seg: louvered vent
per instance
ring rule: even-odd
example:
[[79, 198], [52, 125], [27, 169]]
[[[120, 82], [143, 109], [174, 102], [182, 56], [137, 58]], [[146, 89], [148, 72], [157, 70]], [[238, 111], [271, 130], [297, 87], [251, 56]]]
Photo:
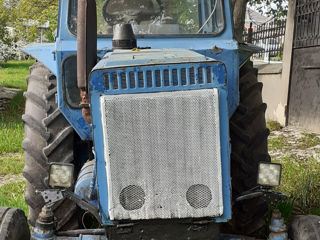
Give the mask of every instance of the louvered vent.
[[195, 85], [210, 84], [214, 81], [213, 76], [213, 70], [212, 66], [196, 67], [176, 67], [178, 68], [164, 69], [155, 69], [135, 71], [123, 71], [119, 70], [114, 72], [109, 72], [105, 73], [105, 90], [124, 90], [128, 89], [151, 88], [155, 88], [185, 86]]

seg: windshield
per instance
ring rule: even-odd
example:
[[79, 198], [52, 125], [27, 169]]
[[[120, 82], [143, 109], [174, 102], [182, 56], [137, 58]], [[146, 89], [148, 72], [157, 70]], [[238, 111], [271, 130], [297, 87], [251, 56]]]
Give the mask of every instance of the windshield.
[[[98, 35], [112, 35], [112, 25], [119, 23], [131, 23], [133, 27], [135, 34], [165, 35], [170, 34], [176, 35], [183, 34], [216, 34], [221, 32], [224, 28], [224, 21], [222, 0], [96, 0], [97, 8]], [[76, 34], [77, 24], [77, 0], [70, 0], [68, 24], [71, 32]]]

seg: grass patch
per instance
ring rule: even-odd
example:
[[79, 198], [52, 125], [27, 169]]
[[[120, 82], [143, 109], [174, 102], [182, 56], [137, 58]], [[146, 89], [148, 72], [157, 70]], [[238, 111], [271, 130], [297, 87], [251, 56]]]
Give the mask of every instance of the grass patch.
[[11, 183], [0, 187], [0, 206], [12, 207], [22, 209], [25, 213], [27, 216], [28, 212], [28, 208], [26, 202], [25, 204], [25, 199], [26, 183], [24, 182], [17, 182], [15, 183]]
[[278, 136], [278, 137], [269, 138], [268, 141], [268, 147], [270, 150], [281, 149], [286, 149], [290, 148], [290, 145], [287, 144], [287, 140], [286, 138], [282, 136]]
[[283, 167], [282, 176], [282, 181], [281, 185], [278, 190], [286, 194], [289, 198], [290, 204], [295, 206], [293, 207], [298, 210], [298, 214], [320, 214], [320, 163], [315, 159], [310, 157], [304, 161], [299, 160], [296, 156], [290, 156], [281, 158], [281, 163]]
[[267, 128], [271, 131], [279, 131], [283, 128], [282, 127], [277, 121], [268, 121], [267, 124]]
[[23, 152], [21, 145], [23, 139], [24, 133], [24, 128], [23, 124], [21, 120], [21, 116], [24, 110], [24, 103], [23, 92], [21, 91], [13, 98], [11, 102], [7, 107], [4, 113], [0, 114], [0, 154], [12, 152]]
[[0, 171], [0, 175], [11, 174], [18, 174], [22, 173], [24, 165], [24, 156], [21, 154], [8, 154], [0, 156], [0, 167], [1, 165]]
[[312, 133], [304, 133], [304, 136], [300, 139], [299, 144], [299, 148], [304, 148], [302, 149], [313, 147], [319, 145], [320, 145], [320, 139], [316, 134]]
[[26, 76], [29, 75], [29, 67], [36, 61], [32, 60], [27, 60], [21, 61], [14, 60], [3, 63], [1, 64], [2, 68], [0, 68], [0, 86], [6, 87], [17, 88], [21, 89], [25, 91], [27, 86], [26, 83]]

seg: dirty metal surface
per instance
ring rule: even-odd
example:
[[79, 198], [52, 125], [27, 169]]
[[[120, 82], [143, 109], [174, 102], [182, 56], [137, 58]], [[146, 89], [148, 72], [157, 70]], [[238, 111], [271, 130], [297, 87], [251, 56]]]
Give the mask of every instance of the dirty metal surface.
[[292, 71], [289, 96], [288, 123], [291, 125], [307, 129], [316, 132], [320, 133], [320, 127], [319, 123], [320, 119], [320, 70], [320, 60], [319, 56], [320, 50], [320, 46], [316, 47], [293, 49]]

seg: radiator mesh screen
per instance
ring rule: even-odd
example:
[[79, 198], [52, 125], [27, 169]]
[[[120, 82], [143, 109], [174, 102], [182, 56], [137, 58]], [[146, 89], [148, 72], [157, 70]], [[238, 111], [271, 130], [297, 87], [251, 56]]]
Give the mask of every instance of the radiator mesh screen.
[[101, 97], [102, 118], [105, 153], [105, 158], [107, 169], [109, 206], [110, 219], [137, 219], [178, 218], [219, 216], [223, 214], [220, 144], [218, 91], [214, 89], [200, 90], [174, 92], [121, 95], [107, 95]]

